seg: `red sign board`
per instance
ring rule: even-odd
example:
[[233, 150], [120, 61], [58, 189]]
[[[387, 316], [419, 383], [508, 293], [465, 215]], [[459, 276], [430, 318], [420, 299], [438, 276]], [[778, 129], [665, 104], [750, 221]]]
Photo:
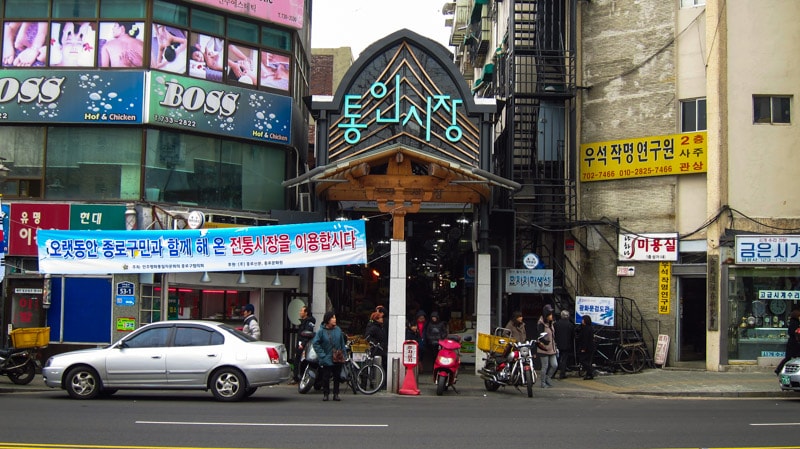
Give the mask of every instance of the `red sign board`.
[[418, 363], [418, 342], [411, 340], [407, 340], [403, 342], [403, 365], [407, 367], [415, 367]]
[[9, 245], [8, 254], [12, 256], [38, 256], [38, 249], [36, 239], [36, 233], [38, 229], [50, 229], [69, 230], [70, 211], [68, 204], [26, 203], [12, 203], [10, 214], [10, 228], [8, 237]]

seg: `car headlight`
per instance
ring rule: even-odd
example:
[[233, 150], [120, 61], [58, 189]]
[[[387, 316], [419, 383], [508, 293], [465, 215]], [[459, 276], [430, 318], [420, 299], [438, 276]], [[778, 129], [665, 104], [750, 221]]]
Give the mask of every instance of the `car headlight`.
[[51, 357], [49, 358], [48, 358], [44, 365], [44, 367], [49, 367], [52, 363], [53, 358]]

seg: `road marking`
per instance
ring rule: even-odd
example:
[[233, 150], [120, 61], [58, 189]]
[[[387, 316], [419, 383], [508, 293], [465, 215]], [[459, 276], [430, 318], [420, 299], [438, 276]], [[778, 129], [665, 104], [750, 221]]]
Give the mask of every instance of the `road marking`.
[[388, 424], [337, 424], [331, 423], [327, 424], [321, 423], [261, 423], [209, 422], [189, 422], [167, 421], [135, 421], [136, 424], [157, 425], [182, 425], [191, 426], [195, 425], [210, 426], [250, 426], [257, 427], [261, 426], [282, 427], [344, 427], [353, 428], [362, 427], [366, 428], [383, 427], [388, 427]]
[[798, 423], [752, 423], [749, 425], [754, 426], [800, 426], [800, 422], [796, 422]]

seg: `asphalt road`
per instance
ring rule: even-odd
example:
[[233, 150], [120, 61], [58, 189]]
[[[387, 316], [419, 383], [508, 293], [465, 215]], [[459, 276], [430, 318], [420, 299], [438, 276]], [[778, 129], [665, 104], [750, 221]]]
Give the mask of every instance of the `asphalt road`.
[[800, 442], [800, 399], [684, 399], [614, 395], [607, 397], [528, 397], [512, 390], [477, 396], [414, 396], [342, 394], [342, 402], [323, 402], [319, 393], [300, 395], [289, 385], [260, 389], [251, 399], [240, 403], [217, 403], [208, 392], [120, 392], [110, 398], [87, 401], [72, 400], [61, 390], [6, 394], [2, 395], [0, 449], [52, 445], [47, 447], [94, 447], [291, 448], [446, 448], [545, 447], [549, 449], [578, 448], [796, 447]]

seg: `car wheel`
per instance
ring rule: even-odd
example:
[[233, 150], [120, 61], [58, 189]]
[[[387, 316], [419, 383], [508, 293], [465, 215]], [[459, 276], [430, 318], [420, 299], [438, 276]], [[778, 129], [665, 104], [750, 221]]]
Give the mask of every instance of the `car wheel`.
[[64, 386], [71, 398], [76, 399], [92, 399], [98, 396], [102, 388], [102, 384], [97, 373], [92, 368], [85, 366], [79, 366], [69, 370], [64, 379]]
[[209, 386], [216, 400], [230, 402], [242, 400], [245, 397], [247, 388], [245, 376], [238, 370], [234, 368], [223, 368], [213, 373]]

